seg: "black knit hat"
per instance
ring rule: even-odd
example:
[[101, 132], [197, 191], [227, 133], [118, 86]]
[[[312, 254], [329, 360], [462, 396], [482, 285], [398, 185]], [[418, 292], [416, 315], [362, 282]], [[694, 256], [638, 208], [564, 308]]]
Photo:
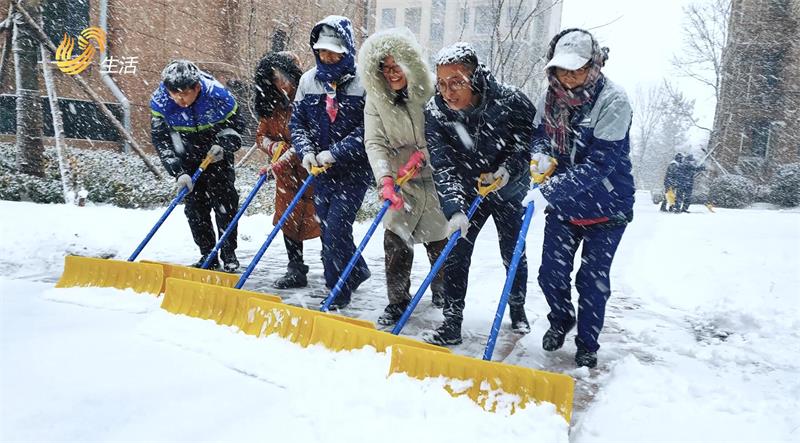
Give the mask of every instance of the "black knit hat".
[[187, 60], [174, 60], [167, 65], [163, 70], [161, 74], [162, 81], [164, 85], [168, 90], [173, 91], [185, 90], [190, 88], [199, 83], [200, 79], [200, 70], [195, 64]]
[[260, 61], [255, 71], [254, 80], [255, 89], [254, 94], [254, 107], [256, 112], [259, 117], [267, 117], [271, 115], [275, 109], [284, 105], [288, 105], [285, 95], [277, 87], [273, 82], [275, 75], [275, 70], [280, 71], [288, 80], [296, 85], [302, 75], [302, 72], [295, 62], [294, 58], [289, 53], [269, 53]]

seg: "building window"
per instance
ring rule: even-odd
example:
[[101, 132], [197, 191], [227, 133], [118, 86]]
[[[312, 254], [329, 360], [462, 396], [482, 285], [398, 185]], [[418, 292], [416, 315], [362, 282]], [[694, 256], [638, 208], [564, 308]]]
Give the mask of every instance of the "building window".
[[412, 31], [415, 35], [419, 36], [421, 25], [421, 8], [405, 8], [405, 26]]
[[77, 39], [81, 31], [90, 26], [89, 15], [89, 0], [49, 0], [42, 3], [42, 16], [44, 31], [53, 43], [57, 46], [65, 34]]
[[767, 86], [769, 88], [775, 88], [779, 86], [780, 82], [780, 76], [783, 58], [783, 51], [778, 51], [772, 50], [764, 54], [763, 70], [763, 74], [766, 80]]
[[392, 28], [396, 26], [396, 9], [392, 8], [383, 9], [381, 13], [381, 28], [384, 29], [388, 28]]
[[751, 150], [750, 155], [754, 157], [765, 158], [768, 151], [770, 135], [770, 122], [766, 121], [760, 121], [754, 123], [751, 136]]
[[475, 21], [474, 30], [475, 34], [482, 34], [480, 35], [492, 34], [494, 22], [495, 17], [491, 6], [477, 6], [475, 9]]
[[444, 19], [446, 8], [446, 0], [433, 0], [431, 7], [430, 39], [431, 46], [438, 48], [443, 44], [444, 36]]

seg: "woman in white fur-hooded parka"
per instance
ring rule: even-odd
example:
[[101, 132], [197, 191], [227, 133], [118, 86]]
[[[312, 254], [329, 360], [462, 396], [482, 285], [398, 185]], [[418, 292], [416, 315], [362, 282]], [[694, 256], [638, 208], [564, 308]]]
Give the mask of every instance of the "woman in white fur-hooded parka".
[[[391, 325], [399, 321], [410, 300], [410, 277], [415, 243], [424, 243], [431, 264], [435, 262], [446, 243], [446, 220], [442, 212], [432, 176], [425, 136], [424, 106], [434, 93], [433, 77], [424, 59], [422, 50], [412, 33], [405, 27], [378, 32], [367, 39], [360, 48], [358, 70], [367, 93], [365, 109], [365, 145], [371, 167], [379, 187], [382, 199], [391, 201], [390, 209], [383, 220], [386, 276], [389, 303], [378, 322], [383, 325]], [[433, 305], [440, 308], [443, 303], [443, 278], [441, 270], [432, 282]], [[417, 171], [415, 176], [395, 191], [397, 180], [410, 172]]]

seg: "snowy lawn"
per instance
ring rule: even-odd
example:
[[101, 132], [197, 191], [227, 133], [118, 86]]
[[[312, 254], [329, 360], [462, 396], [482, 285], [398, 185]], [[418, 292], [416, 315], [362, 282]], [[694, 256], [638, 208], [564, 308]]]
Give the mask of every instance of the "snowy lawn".
[[[454, 399], [441, 389], [441, 381], [418, 382], [399, 375], [386, 378], [389, 357], [370, 350], [336, 354], [319, 347], [304, 349], [275, 338], [254, 339], [211, 322], [165, 313], [155, 297], [103, 288], [55, 289], [51, 286], [61, 273], [64, 253], [126, 258], [159, 215], [159, 211], [1, 202], [0, 248], [0, 441], [216, 440], [367, 441], [677, 441], [800, 441], [800, 300], [800, 212], [762, 209], [709, 211], [697, 205], [690, 214], [660, 214], [647, 195], [639, 195], [635, 219], [625, 235], [612, 270], [612, 294], [596, 370], [574, 369], [572, 335], [563, 349], [551, 354], [540, 349], [548, 310], [536, 282], [542, 236], [542, 217], [538, 213], [529, 236], [529, 289], [527, 309], [534, 331], [521, 339], [512, 335], [506, 318], [494, 359], [519, 365], [567, 373], [577, 379], [575, 409], [570, 427], [546, 404], [511, 416], [485, 413], [466, 398]], [[457, 353], [481, 355], [504, 280], [494, 228], [490, 222], [479, 237], [472, 268], [464, 326], [465, 344], [453, 349]], [[281, 240], [276, 240], [245, 288], [279, 294], [289, 303], [314, 307], [325, 295], [317, 240], [306, 242], [306, 261], [311, 266], [310, 287], [301, 291], [272, 291], [270, 282], [281, 275], [287, 261]], [[374, 276], [354, 294], [354, 302], [343, 314], [375, 320], [385, 304], [381, 228], [364, 252]], [[198, 258], [182, 213], [179, 208], [140, 257], [188, 264]], [[240, 224], [240, 261], [247, 264], [271, 227], [271, 216], [245, 217]], [[414, 336], [442, 319], [426, 296], [403, 334]], [[422, 248], [417, 251], [412, 290], [421, 282], [427, 269]], [[358, 241], [368, 227], [363, 223], [355, 228]]]

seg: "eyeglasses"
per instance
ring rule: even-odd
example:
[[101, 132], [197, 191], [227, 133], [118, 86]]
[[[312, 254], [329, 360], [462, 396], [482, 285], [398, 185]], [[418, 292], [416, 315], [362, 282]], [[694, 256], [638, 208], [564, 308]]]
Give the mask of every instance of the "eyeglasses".
[[444, 80], [437, 80], [436, 87], [440, 92], [444, 92], [448, 90], [455, 91], [460, 91], [466, 89], [471, 86], [470, 82], [463, 78], [452, 78], [446, 81]]
[[382, 66], [380, 71], [384, 74], [389, 75], [394, 75], [401, 74], [403, 73], [402, 68], [398, 65], [393, 65], [391, 66]]
[[590, 64], [588, 64], [576, 70], [568, 70], [557, 67], [555, 68], [555, 72], [557, 76], [577, 76], [582, 75], [588, 72], [590, 68]]

